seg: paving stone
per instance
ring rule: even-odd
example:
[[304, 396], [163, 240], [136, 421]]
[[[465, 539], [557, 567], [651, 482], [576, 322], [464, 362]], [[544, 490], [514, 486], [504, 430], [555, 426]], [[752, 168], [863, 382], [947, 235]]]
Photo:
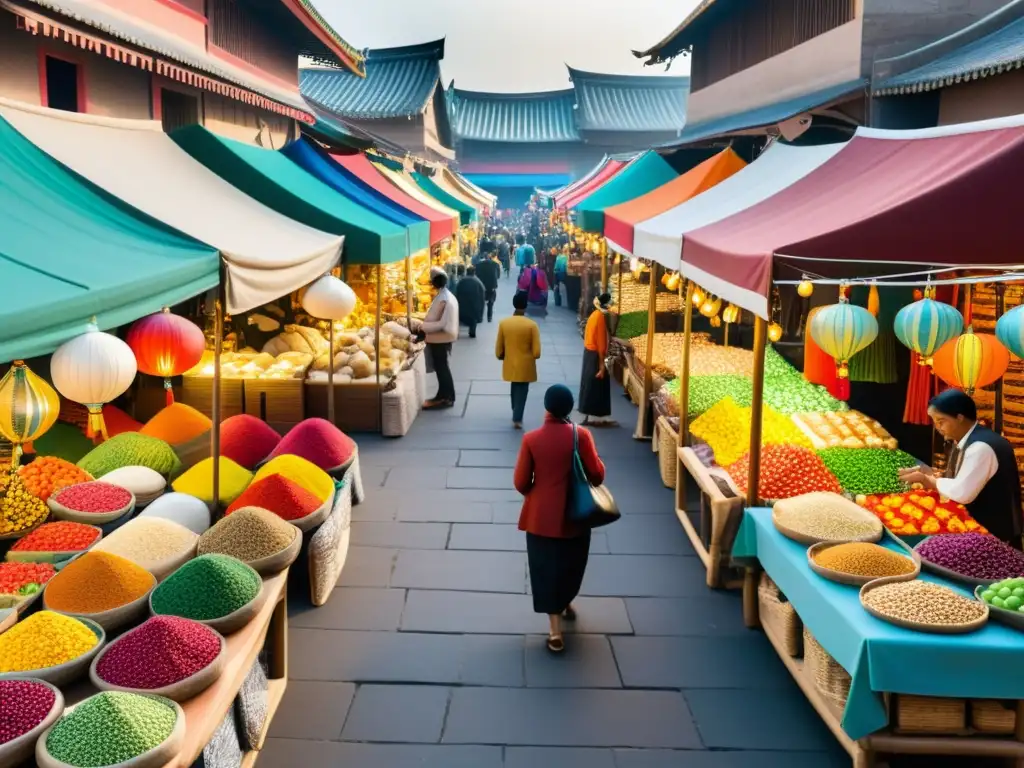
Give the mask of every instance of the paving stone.
[[815, 752], [716, 751], [688, 752], [665, 750], [613, 750], [616, 768], [850, 768], [850, 757], [837, 746], [833, 753]]
[[739, 592], [710, 592], [705, 595], [682, 598], [626, 598], [625, 602], [630, 620], [636, 635], [696, 635], [700, 636], [747, 635], [751, 632], [745, 627], [742, 617], [742, 600]]
[[391, 469], [388, 474], [386, 482], [383, 487], [387, 489], [414, 492], [426, 489], [442, 489], [446, 487], [444, 481], [444, 473], [433, 467], [423, 466], [399, 466]]
[[364, 439], [361, 434], [359, 438], [360, 452], [360, 464], [364, 477], [368, 467], [382, 467], [389, 468], [407, 466], [421, 466], [448, 467], [457, 465], [460, 451], [453, 449], [425, 451], [401, 450], [395, 450], [393, 440], [381, 446], [381, 450], [368, 451], [364, 445]]
[[447, 470], [447, 487], [454, 489], [466, 488], [471, 489], [507, 489], [514, 490], [512, 469], [503, 468], [481, 468], [458, 467]]
[[358, 690], [346, 720], [342, 736], [344, 741], [381, 742], [435, 743], [440, 740], [450, 693], [450, 688], [435, 686], [371, 685], [361, 685]]
[[379, 548], [351, 546], [339, 581], [338, 586], [367, 587], [386, 587], [390, 585], [391, 575], [395, 560], [397, 556], [397, 550]]
[[283, 699], [272, 721], [269, 734], [270, 738], [280, 738], [322, 740], [334, 740], [339, 739], [356, 690], [355, 684], [347, 683], [290, 680]]
[[550, 767], [565, 768], [617, 768], [612, 751], [607, 749], [540, 748], [532, 747], [508, 747], [505, 752], [505, 761], [504, 768], [546, 768]]
[[458, 551], [404, 550], [399, 552], [392, 578], [392, 586], [425, 589], [525, 593], [526, 581], [526, 556], [520, 553]]
[[366, 547], [380, 547], [404, 549], [444, 549], [447, 545], [450, 525], [443, 523], [383, 522], [363, 521], [353, 521], [352, 525], [351, 544]]
[[497, 502], [492, 505], [493, 509], [493, 523], [498, 524], [512, 524], [517, 526], [520, 518], [523, 504], [522, 499], [511, 501]]
[[600, 635], [576, 635], [570, 636], [566, 633], [566, 651], [560, 656], [553, 655], [546, 649], [546, 636], [528, 636], [526, 644], [526, 676], [527, 686], [537, 688], [576, 688], [580, 689], [621, 688], [622, 684], [608, 638]]
[[709, 748], [761, 750], [791, 750], [796, 744], [805, 750], [828, 752], [836, 747], [834, 737], [794, 683], [789, 689], [777, 691], [759, 691], [755, 696], [748, 690], [688, 690], [685, 694], [703, 741]]
[[397, 519], [404, 522], [489, 523], [492, 518], [492, 505], [486, 502], [421, 500], [417, 503], [414, 497], [407, 503], [402, 505], [397, 512]]
[[524, 655], [524, 637], [520, 635], [465, 635], [460, 637], [458, 682], [463, 685], [517, 687], [525, 686]]
[[290, 628], [316, 628], [340, 630], [394, 631], [398, 629], [406, 599], [406, 590], [400, 589], [350, 587], [337, 587], [326, 604], [320, 607], [311, 606], [299, 613], [291, 613], [289, 617]]
[[373, 683], [390, 682], [452, 684], [459, 682], [460, 658], [463, 648], [460, 636], [404, 633], [337, 631], [295, 629], [290, 632], [290, 678], [296, 680], [342, 681]]
[[517, 524], [453, 524], [448, 544], [448, 549], [508, 551], [526, 552], [526, 538], [525, 533], [519, 530]]
[[[400, 625], [403, 631], [435, 632], [457, 632], [489, 634], [547, 633], [547, 619], [533, 611], [532, 597], [524, 595], [479, 592], [431, 591], [410, 589]], [[583, 634], [630, 634], [632, 630], [623, 601], [617, 598], [580, 598], [575, 602], [579, 617], [574, 626], [567, 624], [567, 631]]]
[[706, 594], [706, 571], [698, 558], [681, 556], [596, 555], [590, 557], [581, 593], [587, 595], [634, 597], [680, 597]]
[[260, 768], [267, 766], [274, 768], [338, 768], [345, 765], [354, 768], [503, 768], [502, 748], [489, 746], [469, 746], [382, 744], [367, 744], [313, 741], [299, 741], [287, 739], [268, 739], [259, 759]]
[[501, 744], [509, 746], [554, 746], [699, 748], [701, 744], [688, 708], [681, 694], [663, 691], [561, 690], [483, 688], [458, 688], [453, 691], [443, 742], [454, 744]]
[[514, 468], [519, 453], [512, 451], [465, 450], [461, 451], [457, 466], [473, 468]]
[[370, 465], [365, 467], [361, 466], [360, 473], [364, 488], [370, 489], [383, 487], [387, 476], [390, 471], [391, 467], [377, 466]]
[[628, 515], [623, 519], [608, 528], [606, 532], [610, 553], [617, 554], [670, 555], [689, 554], [693, 552], [686, 534], [674, 515]]
[[624, 684], [628, 687], [651, 688], [706, 688], [759, 690], [769, 688], [794, 688], [793, 680], [763, 635], [751, 633], [745, 636], [709, 637], [613, 637], [612, 642]]

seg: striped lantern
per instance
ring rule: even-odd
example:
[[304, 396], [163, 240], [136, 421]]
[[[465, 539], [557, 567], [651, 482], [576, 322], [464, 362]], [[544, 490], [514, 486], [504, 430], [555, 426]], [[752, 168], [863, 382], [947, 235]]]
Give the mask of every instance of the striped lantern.
[[1024, 305], [1021, 305], [1004, 314], [996, 324], [995, 332], [997, 339], [1017, 357], [1024, 357]]
[[897, 314], [894, 323], [894, 333], [903, 345], [918, 353], [921, 365], [932, 365], [933, 357], [938, 349], [948, 342], [956, 338], [963, 330], [964, 320], [960, 312], [950, 305], [927, 297], [902, 308]]
[[965, 333], [943, 345], [934, 355], [933, 367], [935, 374], [948, 384], [972, 395], [976, 390], [992, 384], [1004, 374], [1009, 364], [1009, 353], [992, 334], [975, 333], [970, 325]]
[[163, 378], [167, 405], [174, 403], [171, 377], [180, 375], [194, 366], [201, 360], [206, 345], [203, 331], [196, 325], [185, 318], [172, 314], [167, 307], [161, 312], [142, 318], [133, 324], [127, 336], [127, 343], [135, 355], [139, 372]]
[[848, 303], [845, 299], [841, 298], [839, 303], [823, 307], [816, 313], [810, 323], [809, 328], [813, 341], [837, 362], [837, 375], [841, 378], [847, 378], [849, 374], [848, 365], [849, 359], [858, 352], [870, 345], [878, 335], [878, 323], [874, 316], [865, 309]]
[[39, 438], [53, 426], [59, 414], [60, 404], [57, 392], [44, 380], [29, 369], [23, 361], [15, 361], [0, 382], [0, 435], [15, 446], [13, 454], [13, 464], [18, 465], [22, 445]]

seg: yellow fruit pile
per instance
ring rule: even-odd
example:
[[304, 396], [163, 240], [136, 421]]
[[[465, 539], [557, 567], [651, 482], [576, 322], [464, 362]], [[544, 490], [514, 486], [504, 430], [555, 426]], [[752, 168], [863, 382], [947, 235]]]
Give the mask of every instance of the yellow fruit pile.
[[[690, 428], [693, 435], [707, 443], [714, 452], [715, 460], [720, 466], [729, 466], [739, 460], [749, 449], [750, 438], [751, 408], [738, 405], [732, 397], [725, 397], [710, 409], [693, 421]], [[762, 444], [792, 445], [812, 449], [810, 441], [792, 421], [766, 405], [763, 410], [762, 427]]]
[[0, 475], [0, 491], [3, 495], [0, 501], [0, 536], [15, 533], [31, 528], [45, 519], [49, 513], [47, 504], [27, 490], [21, 476], [6, 469]]

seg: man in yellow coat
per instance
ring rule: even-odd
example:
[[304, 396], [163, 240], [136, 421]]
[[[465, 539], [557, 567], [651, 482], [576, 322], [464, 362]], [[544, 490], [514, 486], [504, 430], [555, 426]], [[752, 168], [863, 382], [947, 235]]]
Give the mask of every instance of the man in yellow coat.
[[513, 428], [522, 429], [523, 419], [530, 383], [537, 381], [536, 361], [541, 355], [541, 345], [539, 328], [536, 322], [525, 316], [528, 301], [526, 292], [517, 292], [513, 299], [514, 315], [501, 321], [498, 328], [495, 352], [498, 359], [503, 361], [503, 379], [511, 384], [511, 400], [513, 415]]

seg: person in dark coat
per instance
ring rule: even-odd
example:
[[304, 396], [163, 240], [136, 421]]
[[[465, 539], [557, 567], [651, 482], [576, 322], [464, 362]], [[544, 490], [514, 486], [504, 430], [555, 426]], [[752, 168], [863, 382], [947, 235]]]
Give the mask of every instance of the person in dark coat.
[[526, 532], [528, 563], [534, 611], [549, 616], [548, 649], [553, 653], [563, 652], [562, 619], [573, 621], [577, 617], [572, 602], [579, 593], [588, 561], [590, 541], [590, 530], [568, 521], [566, 511], [573, 461], [574, 429], [577, 433], [579, 454], [588, 478], [593, 485], [603, 484], [606, 469], [598, 454], [593, 437], [586, 428], [573, 426], [569, 419], [575, 403], [571, 391], [563, 384], [556, 384], [546, 391], [544, 399], [546, 414], [543, 426], [524, 435], [514, 471], [514, 487], [525, 497], [518, 528]]
[[484, 286], [487, 311], [487, 322], [493, 322], [493, 309], [496, 298], [498, 284], [501, 274], [502, 267], [495, 252], [491, 252], [488, 257], [481, 260], [476, 269], [477, 276]]
[[[469, 338], [476, 338], [476, 326], [483, 321], [486, 292], [484, 285], [476, 275], [476, 268], [470, 265], [465, 271], [465, 276], [459, 279], [456, 289], [456, 297], [460, 310], [460, 321], [469, 327]], [[464, 269], [460, 265], [460, 270]]]

